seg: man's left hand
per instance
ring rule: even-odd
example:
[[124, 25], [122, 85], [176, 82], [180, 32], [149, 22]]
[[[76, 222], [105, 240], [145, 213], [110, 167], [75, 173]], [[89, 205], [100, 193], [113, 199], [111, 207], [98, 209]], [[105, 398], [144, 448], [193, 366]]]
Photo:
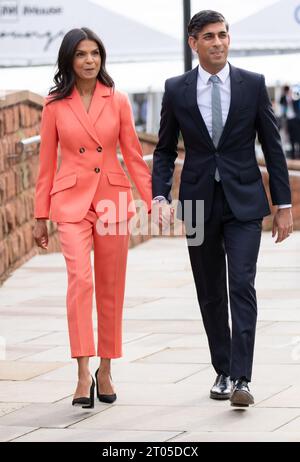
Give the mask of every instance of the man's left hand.
[[287, 208], [278, 209], [274, 217], [273, 223], [272, 236], [273, 237], [277, 236], [275, 243], [279, 243], [285, 240], [293, 231], [293, 219], [292, 214], [291, 207]]

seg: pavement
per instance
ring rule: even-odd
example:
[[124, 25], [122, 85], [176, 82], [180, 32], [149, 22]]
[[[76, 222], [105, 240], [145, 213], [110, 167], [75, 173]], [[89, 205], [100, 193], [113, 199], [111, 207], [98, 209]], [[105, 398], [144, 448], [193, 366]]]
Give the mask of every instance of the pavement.
[[[209, 390], [216, 377], [211, 366], [207, 342], [200, 316], [184, 238], [155, 238], [129, 251], [124, 317], [124, 357], [112, 361], [112, 375], [118, 398], [112, 405], [95, 401], [95, 408], [90, 410], [72, 407], [71, 403], [77, 380], [77, 363], [70, 355], [65, 306], [65, 296], [67, 282], [64, 259], [60, 253], [35, 256], [12, 275], [0, 289], [0, 441], [29, 442], [93, 441], [98, 442], [131, 442], [278, 441], [300, 441], [300, 232], [296, 232], [281, 245], [275, 245], [269, 232], [263, 234], [257, 277], [258, 319], [253, 377], [251, 387], [255, 400], [255, 405], [245, 410], [233, 409], [228, 401], [220, 402], [209, 399]], [[98, 358], [91, 358], [91, 372], [98, 368]]]

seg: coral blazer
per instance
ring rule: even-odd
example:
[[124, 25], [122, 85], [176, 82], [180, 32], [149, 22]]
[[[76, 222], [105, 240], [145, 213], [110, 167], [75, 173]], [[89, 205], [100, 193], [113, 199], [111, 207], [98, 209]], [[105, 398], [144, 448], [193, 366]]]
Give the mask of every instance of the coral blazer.
[[[97, 81], [88, 113], [75, 86], [70, 96], [58, 101], [45, 105], [42, 114], [41, 129], [40, 162], [35, 195], [35, 218], [50, 218], [55, 222], [78, 222], [84, 218], [92, 204], [96, 208], [101, 200], [113, 202], [116, 213], [108, 215], [103, 207], [96, 214], [105, 222], [115, 222], [127, 220], [137, 212], [133, 200], [131, 184], [117, 157], [117, 148], [119, 144], [128, 171], [149, 211], [151, 207], [152, 192], [150, 170], [143, 159], [142, 150], [135, 129], [131, 107], [127, 95], [108, 87]], [[57, 157], [58, 144], [60, 144], [61, 162], [57, 171]]]

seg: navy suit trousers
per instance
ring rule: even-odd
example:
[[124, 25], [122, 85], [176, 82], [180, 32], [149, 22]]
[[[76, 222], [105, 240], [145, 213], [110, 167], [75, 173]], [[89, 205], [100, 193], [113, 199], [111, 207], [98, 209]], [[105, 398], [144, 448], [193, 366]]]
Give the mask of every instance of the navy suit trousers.
[[[261, 238], [262, 224], [262, 218], [244, 222], [237, 220], [233, 214], [226, 199], [221, 182], [215, 182], [213, 204], [210, 216], [204, 225], [204, 240], [201, 246], [188, 246], [189, 254], [201, 312], [208, 339], [212, 362], [216, 372], [225, 374], [233, 379], [244, 377], [249, 381], [251, 380], [257, 313], [256, 291], [254, 286], [256, 273], [256, 267]], [[229, 324], [228, 295], [229, 294], [231, 321], [231, 330]], [[228, 281], [226, 276], [228, 272]]]

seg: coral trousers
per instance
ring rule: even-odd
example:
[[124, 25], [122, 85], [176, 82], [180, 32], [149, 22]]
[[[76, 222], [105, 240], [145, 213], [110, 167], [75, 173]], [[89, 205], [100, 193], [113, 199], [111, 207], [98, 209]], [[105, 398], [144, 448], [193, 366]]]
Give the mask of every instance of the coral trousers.
[[[71, 354], [72, 358], [86, 356], [96, 356], [92, 314], [94, 285], [95, 289], [97, 313], [98, 341], [97, 346], [97, 356], [104, 358], [116, 358], [122, 356], [122, 319], [129, 234], [123, 235], [117, 232], [121, 224], [107, 225], [116, 227], [117, 233], [114, 235], [99, 235], [96, 228], [98, 217], [92, 204], [87, 214], [82, 221], [74, 223], [61, 222], [57, 224], [61, 248], [66, 261], [68, 277], [67, 301], [67, 314]], [[91, 261], [91, 248], [94, 247], [94, 284]]]

